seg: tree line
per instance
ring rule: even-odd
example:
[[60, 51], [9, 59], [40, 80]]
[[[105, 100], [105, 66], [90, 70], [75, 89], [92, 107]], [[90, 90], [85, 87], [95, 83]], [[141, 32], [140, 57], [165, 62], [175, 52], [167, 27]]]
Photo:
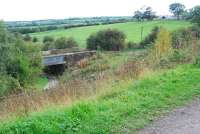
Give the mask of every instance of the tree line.
[[[200, 6], [196, 6], [188, 10], [186, 9], [185, 5], [184, 5], [180, 3], [173, 3], [169, 5], [169, 10], [178, 20], [182, 19], [191, 20], [194, 22], [199, 24], [200, 22], [199, 18], [200, 14]], [[151, 7], [142, 7], [142, 8], [134, 12], [134, 18], [139, 21], [150, 20], [152, 20], [158, 17]], [[166, 17], [167, 16], [163, 16], [162, 19], [165, 19]]]

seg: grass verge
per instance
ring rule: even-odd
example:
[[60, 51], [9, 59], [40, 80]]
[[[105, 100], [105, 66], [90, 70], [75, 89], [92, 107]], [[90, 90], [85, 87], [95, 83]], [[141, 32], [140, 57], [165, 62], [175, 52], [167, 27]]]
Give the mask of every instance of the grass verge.
[[200, 69], [190, 65], [183, 65], [175, 69], [167, 70], [157, 73], [149, 74], [140, 80], [133, 82], [128, 80], [124, 81], [120, 81], [116, 84], [112, 86], [112, 92], [108, 92], [101, 95], [95, 98], [79, 102], [71, 106], [66, 108], [62, 108], [58, 110], [50, 110], [43, 112], [38, 113], [34, 113], [26, 117], [20, 118], [12, 122], [2, 123], [0, 125], [0, 134], [46, 134], [44, 133], [53, 134], [69, 134], [73, 133], [86, 134], [91, 134], [124, 133], [126, 130], [126, 125], [130, 120], [132, 123], [130, 128], [133, 134], [137, 129], [144, 127], [147, 123], [151, 121], [162, 113], [176, 106], [181, 105], [190, 100], [196, 96], [200, 95]]

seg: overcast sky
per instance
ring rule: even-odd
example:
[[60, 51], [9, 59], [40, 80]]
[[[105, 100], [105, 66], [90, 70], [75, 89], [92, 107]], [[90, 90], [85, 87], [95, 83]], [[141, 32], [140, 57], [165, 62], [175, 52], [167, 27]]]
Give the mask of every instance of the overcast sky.
[[190, 8], [196, 5], [200, 5], [200, 0], [0, 0], [0, 19], [3, 19], [4, 21], [23, 20], [27, 20], [50, 19], [59, 19], [71, 17], [80, 17], [103, 16], [129, 16], [133, 14], [135, 10], [139, 9], [143, 6], [150, 6], [152, 7], [154, 11], [156, 11], [158, 15], [164, 15], [169, 14], [169, 8], [168, 10], [169, 4], [170, 4], [174, 2], [179, 2], [185, 4], [187, 8]]

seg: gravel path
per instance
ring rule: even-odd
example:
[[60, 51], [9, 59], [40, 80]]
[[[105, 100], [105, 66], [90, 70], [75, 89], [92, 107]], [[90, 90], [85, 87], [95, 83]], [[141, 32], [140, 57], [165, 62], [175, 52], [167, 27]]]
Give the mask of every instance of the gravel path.
[[161, 118], [152, 123], [150, 126], [148, 126], [139, 132], [139, 134], [200, 134], [200, 99], [197, 100], [191, 103], [184, 107], [179, 108], [170, 113], [164, 117]]

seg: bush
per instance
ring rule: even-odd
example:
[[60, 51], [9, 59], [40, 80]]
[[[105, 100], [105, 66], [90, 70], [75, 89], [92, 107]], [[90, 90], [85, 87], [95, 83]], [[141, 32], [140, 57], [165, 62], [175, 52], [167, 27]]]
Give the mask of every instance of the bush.
[[7, 95], [12, 92], [17, 92], [15, 91], [20, 90], [21, 87], [20, 86], [19, 82], [17, 80], [10, 76], [1, 74], [2, 77], [0, 77], [0, 97], [6, 95]]
[[43, 43], [50, 42], [54, 42], [54, 38], [50, 36], [45, 36], [43, 39]]
[[73, 48], [78, 46], [78, 44], [75, 40], [75, 39], [71, 37], [69, 38], [61, 37], [57, 39], [54, 41], [54, 39], [52, 37], [46, 36], [43, 41], [44, 42], [44, 46], [43, 46], [42, 50], [45, 51], [56, 49], [60, 49]]
[[56, 48], [55, 47], [54, 42], [45, 42], [42, 49], [44, 51], [52, 50]]
[[6, 94], [10, 92], [12, 92], [16, 89], [21, 86], [23, 87], [31, 83], [35, 76], [39, 74], [41, 70], [42, 66], [40, 50], [39, 46], [37, 45], [32, 44], [32, 42], [25, 42], [21, 36], [16, 34], [15, 35], [10, 33], [6, 30], [5, 26], [0, 23], [0, 55], [1, 53], [0, 60], [0, 75], [3, 76], [3, 79], [0, 78], [0, 89], [1, 95]]
[[31, 41], [32, 39], [30, 35], [28, 34], [27, 33], [24, 37], [24, 41]]
[[71, 38], [67, 38], [61, 37], [62, 38], [58, 38], [55, 42], [55, 47], [56, 49], [60, 49], [71, 48], [79, 46], [78, 45], [78, 43], [73, 39], [75, 38], [69, 37]]
[[174, 31], [172, 34], [172, 44], [173, 48], [178, 49], [186, 47], [190, 44], [191, 44], [192, 38], [192, 33], [190, 29], [181, 29]]
[[198, 39], [200, 39], [200, 27], [198, 26], [193, 26], [189, 28], [193, 34], [193, 36], [197, 38]]
[[170, 32], [169, 32], [165, 29], [164, 28], [160, 28], [160, 30], [157, 36], [157, 38], [155, 42], [155, 45], [154, 45], [152, 50], [151, 51], [149, 58], [150, 58], [150, 62], [157, 65], [158, 63], [159, 65], [169, 60], [167, 58], [172, 52], [171, 36]]
[[87, 49], [93, 50], [102, 49], [100, 50], [113, 51], [119, 51], [123, 49], [125, 44], [125, 39], [126, 37], [124, 33], [115, 29], [105, 29], [107, 30], [102, 30], [94, 34], [90, 35], [90, 36], [87, 40]]
[[38, 42], [38, 38], [36, 37], [34, 37], [33, 40], [33, 42]]
[[156, 27], [153, 28], [150, 34], [146, 37], [145, 38], [144, 40], [140, 42], [140, 47], [143, 48], [144, 48], [152, 44], [154, 44], [157, 37], [157, 35], [159, 31], [160, 28], [156, 26]]
[[139, 48], [138, 44], [130, 41], [126, 44], [126, 46], [128, 49]]

